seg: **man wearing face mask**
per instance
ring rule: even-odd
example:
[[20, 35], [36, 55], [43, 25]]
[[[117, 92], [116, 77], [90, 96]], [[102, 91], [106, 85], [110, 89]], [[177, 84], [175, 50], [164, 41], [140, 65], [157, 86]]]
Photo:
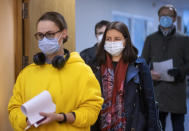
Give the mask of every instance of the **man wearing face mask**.
[[94, 58], [97, 51], [97, 48], [101, 41], [103, 37], [103, 35], [107, 26], [110, 22], [105, 20], [102, 20], [96, 24], [95, 27], [95, 34], [97, 41], [97, 43], [92, 47], [86, 49], [80, 52], [81, 57], [83, 58], [86, 63], [86, 64], [90, 64]]
[[[158, 31], [152, 34], [147, 37], [143, 48], [142, 55], [151, 66], [151, 71], [152, 79], [154, 80], [155, 96], [158, 102], [160, 112], [159, 115], [162, 125], [162, 126], [165, 131], [166, 121], [167, 113], [171, 113], [171, 118], [173, 129], [173, 131], [184, 131], [184, 116], [186, 112], [186, 93], [185, 78], [186, 74], [189, 70], [189, 38], [178, 32], [176, 30], [174, 23], [176, 20], [177, 14], [176, 10], [173, 5], [164, 5], [159, 9], [158, 13], [160, 25]], [[173, 77], [175, 81], [166, 81], [161, 79], [161, 75], [158, 71], [154, 71], [153, 66], [153, 62], [161, 62], [166, 60], [170, 60], [171, 58], [173, 62], [173, 68], [167, 70], [168, 75]]]

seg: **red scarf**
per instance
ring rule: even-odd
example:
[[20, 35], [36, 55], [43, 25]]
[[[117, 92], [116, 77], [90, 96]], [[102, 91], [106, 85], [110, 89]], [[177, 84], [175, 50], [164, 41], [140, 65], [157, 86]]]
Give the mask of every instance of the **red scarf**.
[[103, 107], [101, 113], [101, 130], [107, 131], [108, 130], [124, 131], [126, 126], [126, 120], [124, 108], [124, 83], [128, 66], [128, 63], [124, 63], [122, 59], [119, 61], [114, 72], [114, 69], [111, 58], [110, 57], [107, 53], [106, 55], [106, 63], [103, 65], [101, 65], [102, 85], [104, 101]]

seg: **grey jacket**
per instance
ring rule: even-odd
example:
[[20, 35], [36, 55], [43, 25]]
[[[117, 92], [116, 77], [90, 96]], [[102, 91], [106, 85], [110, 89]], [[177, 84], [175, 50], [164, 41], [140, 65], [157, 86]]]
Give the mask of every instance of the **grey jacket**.
[[172, 82], [160, 81], [154, 81], [154, 85], [155, 97], [156, 99], [159, 103], [159, 109], [160, 111], [176, 113], [186, 113], [186, 91], [185, 80], [185, 76], [189, 71], [189, 37], [183, 35], [183, 34], [176, 32], [176, 31], [175, 27], [172, 32], [167, 36], [165, 37], [160, 30], [152, 34], [147, 37], [144, 45], [142, 53], [142, 57], [146, 58], [147, 63], [153, 65], [152, 63], [155, 62], [159, 62], [170, 59], [173, 59], [173, 66], [179, 69], [180, 71], [180, 79], [181, 80]]

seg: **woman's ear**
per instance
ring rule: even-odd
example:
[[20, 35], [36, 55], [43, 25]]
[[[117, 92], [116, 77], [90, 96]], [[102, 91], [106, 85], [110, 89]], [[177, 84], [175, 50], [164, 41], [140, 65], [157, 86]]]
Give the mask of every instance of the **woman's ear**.
[[123, 42], [123, 46], [126, 46], [127, 40], [129, 39], [125, 38]]
[[68, 33], [66, 28], [65, 30], [64, 28], [63, 32], [63, 36], [62, 34], [63, 39], [67, 39], [66, 38], [68, 34], [66, 33]]
[[62, 37], [63, 39], [63, 45], [66, 41], [67, 43], [68, 37], [68, 33], [66, 28], [65, 30], [64, 28]]
[[60, 45], [65, 42], [65, 39], [67, 42], [67, 37], [68, 33], [67, 35], [67, 29], [64, 29], [61, 33], [61, 38], [60, 36], [59, 43]]

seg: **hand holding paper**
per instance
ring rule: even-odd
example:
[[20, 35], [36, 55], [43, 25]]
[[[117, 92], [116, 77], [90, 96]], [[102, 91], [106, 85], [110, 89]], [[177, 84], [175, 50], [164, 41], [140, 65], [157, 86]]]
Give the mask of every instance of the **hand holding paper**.
[[36, 127], [38, 127], [40, 123], [37, 122], [41, 120], [45, 118], [38, 113], [43, 112], [50, 113], [55, 112], [56, 108], [56, 106], [53, 102], [51, 96], [49, 92], [45, 90], [46, 91], [44, 91], [38, 95], [34, 97], [30, 100], [23, 104], [21, 107], [22, 112], [27, 116], [29, 122]]
[[155, 72], [159, 73], [161, 77], [160, 76], [160, 80], [165, 81], [170, 81], [170, 82], [174, 81], [174, 77], [169, 75], [168, 72], [168, 70], [173, 68], [173, 60], [171, 59], [168, 60], [160, 62], [153, 62], [153, 68]]
[[153, 70], [151, 70], [151, 75], [153, 80], [160, 80], [161, 77], [159, 73], [158, 73]]

